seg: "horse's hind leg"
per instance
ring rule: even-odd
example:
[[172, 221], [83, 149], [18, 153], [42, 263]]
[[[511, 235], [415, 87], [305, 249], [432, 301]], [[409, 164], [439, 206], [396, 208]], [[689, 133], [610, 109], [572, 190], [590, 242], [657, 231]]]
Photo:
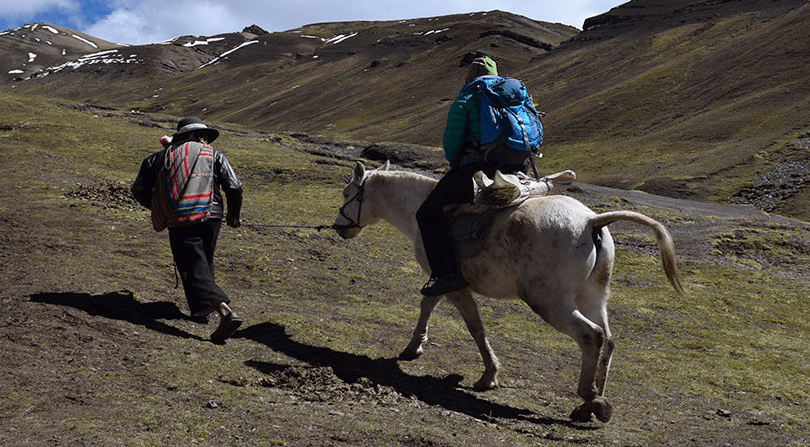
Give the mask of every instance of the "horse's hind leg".
[[577, 296], [575, 301], [577, 308], [587, 320], [601, 327], [603, 339], [597, 362], [594, 383], [597, 396], [590, 400], [584, 396], [585, 402], [571, 414], [571, 418], [575, 420], [588, 420], [592, 412], [598, 419], [607, 423], [612, 414], [612, 404], [604, 397], [604, 393], [614, 348], [614, 343], [608, 322], [607, 303], [609, 292], [609, 285], [612, 272], [614, 253], [612, 240], [608, 231], [605, 229], [599, 232], [599, 237], [596, 241], [598, 253], [596, 262], [584, 286]]
[[442, 298], [441, 296], [433, 297], [423, 296], [420, 302], [420, 314], [415, 328], [411, 340], [404, 350], [400, 353], [399, 358], [403, 360], [412, 360], [417, 358], [422, 355], [424, 350], [423, 346], [428, 340], [428, 321], [435, 307]]
[[556, 329], [572, 337], [580, 347], [582, 358], [581, 370], [578, 387], [578, 394], [585, 402], [571, 413], [571, 419], [577, 421], [587, 421], [591, 419], [591, 413], [595, 414], [601, 421], [606, 422], [610, 419], [612, 408], [611, 404], [599, 394], [596, 380], [600, 359], [600, 355], [605, 344], [605, 332], [601, 327], [588, 319], [576, 308], [572, 299], [560, 302], [552, 309], [539, 307], [527, 301], [534, 310]]
[[586, 318], [600, 326], [604, 335], [604, 340], [600, 354], [595, 380], [596, 387], [598, 396], [603, 396], [614, 349], [614, 341], [609, 326], [606, 306], [608, 291], [607, 284], [589, 284], [580, 294], [577, 298], [577, 307]]
[[454, 304], [461, 314], [469, 331], [476, 343], [478, 347], [484, 363], [485, 370], [482, 376], [474, 385], [474, 389], [480, 391], [493, 389], [499, 387], [498, 376], [498, 372], [500, 368], [500, 364], [489, 343], [485, 331], [484, 326], [479, 314], [477, 304], [469, 292], [464, 291], [447, 295], [453, 304]]
[[[608, 291], [606, 287], [591, 287], [590, 283], [580, 294], [577, 298], [577, 306], [586, 319], [596, 323], [601, 331], [602, 341], [595, 369], [594, 385], [595, 396], [590, 398], [579, 394], [586, 401], [571, 414], [572, 420], [589, 420], [592, 412], [598, 419], [604, 422], [608, 422], [612, 414], [612, 405], [609, 400], [604, 397], [604, 392], [613, 352], [614, 348], [614, 342], [609, 327], [606, 308], [606, 303]], [[585, 367], [583, 363], [583, 371]]]
[[[605, 371], [600, 365], [601, 355], [606, 343], [605, 333], [603, 329], [586, 318], [578, 311], [574, 311], [570, 317], [567, 333], [575, 339], [579, 345], [582, 353], [582, 362], [578, 390], [578, 394], [585, 402], [571, 413], [571, 419], [577, 421], [589, 421], [592, 413], [603, 422], [608, 422], [612, 413], [612, 406], [609, 401], [600, 395], [597, 377], [600, 371]], [[601, 381], [603, 386], [605, 381]]]

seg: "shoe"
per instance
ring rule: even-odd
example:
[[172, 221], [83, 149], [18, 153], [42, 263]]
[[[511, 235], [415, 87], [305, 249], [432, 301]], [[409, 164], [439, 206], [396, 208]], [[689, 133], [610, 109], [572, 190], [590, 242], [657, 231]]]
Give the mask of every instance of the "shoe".
[[241, 325], [243, 321], [232, 312], [226, 316], [221, 318], [220, 324], [214, 333], [210, 336], [210, 340], [214, 343], [220, 344], [232, 336]]
[[427, 296], [437, 296], [466, 288], [468, 285], [467, 281], [458, 273], [455, 273], [450, 275], [439, 277], [431, 277], [421, 290], [422, 295]]

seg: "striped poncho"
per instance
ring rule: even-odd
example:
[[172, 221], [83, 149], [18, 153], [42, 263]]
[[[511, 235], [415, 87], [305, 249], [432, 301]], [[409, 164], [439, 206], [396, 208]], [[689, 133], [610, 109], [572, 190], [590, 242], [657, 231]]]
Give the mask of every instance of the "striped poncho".
[[186, 143], [168, 148], [165, 153], [164, 162], [157, 176], [151, 200], [152, 220], [153, 227], [157, 232], [169, 227], [175, 227], [206, 220], [211, 214], [214, 190], [214, 151], [212, 147], [195, 142]]

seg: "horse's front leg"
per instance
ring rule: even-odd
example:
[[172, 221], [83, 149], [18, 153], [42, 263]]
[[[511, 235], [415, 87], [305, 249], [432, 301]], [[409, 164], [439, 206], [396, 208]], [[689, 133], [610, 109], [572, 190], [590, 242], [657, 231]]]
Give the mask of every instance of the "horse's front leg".
[[487, 339], [483, 323], [480, 317], [477, 305], [471, 294], [466, 291], [453, 293], [448, 295], [451, 301], [460, 312], [470, 333], [475, 341], [478, 347], [484, 363], [485, 370], [482, 376], [474, 385], [474, 389], [479, 391], [490, 390], [499, 387], [498, 374], [500, 364]]
[[420, 302], [420, 312], [417, 324], [413, 332], [413, 335], [411, 340], [404, 350], [400, 353], [399, 358], [403, 360], [412, 360], [417, 358], [422, 355], [424, 350], [423, 346], [428, 340], [428, 321], [432, 312], [442, 297], [441, 296], [433, 297], [423, 296]]

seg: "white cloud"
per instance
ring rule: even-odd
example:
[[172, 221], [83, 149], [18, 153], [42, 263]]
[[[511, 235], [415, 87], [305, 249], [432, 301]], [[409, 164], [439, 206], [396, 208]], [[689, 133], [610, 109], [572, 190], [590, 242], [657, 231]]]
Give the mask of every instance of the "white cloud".
[[59, 9], [64, 10], [75, 10], [79, 9], [79, 3], [75, 0], [28, 0], [24, 1], [4, 1], [2, 6], [3, 12], [3, 16], [18, 17], [34, 14], [39, 12]]
[[118, 43], [139, 44], [160, 42], [184, 35], [210, 35], [241, 31], [246, 25], [243, 19], [234, 14], [229, 3], [220, 1], [195, 1], [185, 0], [168, 2], [161, 0], [145, 0], [134, 3], [126, 2], [107, 16], [86, 28], [86, 33], [102, 39]]
[[144, 26], [144, 19], [136, 13], [124, 10], [118, 10], [92, 25], [84, 31], [87, 34], [116, 43], [130, 43], [134, 44], [147, 42], [141, 42], [140, 40], [145, 34], [143, 30]]

